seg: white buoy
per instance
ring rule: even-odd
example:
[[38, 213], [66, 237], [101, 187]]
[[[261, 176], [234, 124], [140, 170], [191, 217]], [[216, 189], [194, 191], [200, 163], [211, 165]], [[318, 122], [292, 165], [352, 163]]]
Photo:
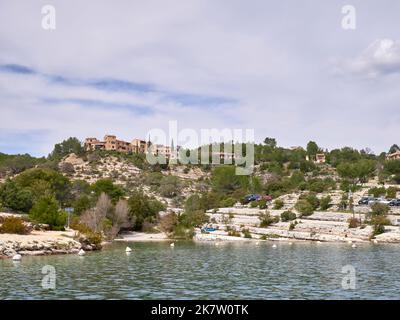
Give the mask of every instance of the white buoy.
[[290, 242], [289, 241], [289, 245], [292, 245], [294, 243]]
[[375, 238], [373, 241], [374, 244], [377, 244], [378, 242], [377, 238], [376, 240]]
[[259, 241], [258, 241], [254, 244], [259, 245]]
[[350, 240], [349, 239], [348, 244], [352, 244], [352, 241]]
[[353, 243], [352, 248], [356, 248], [357, 247], [355, 243], [354, 245]]
[[277, 247], [275, 243], [274, 245], [273, 243], [272, 248], [276, 248]]
[[12, 259], [14, 261], [20, 261], [22, 258], [23, 257], [19, 254], [17, 254], [13, 256]]
[[79, 256], [84, 256], [85, 255], [85, 251], [82, 249], [80, 249], [80, 251], [78, 253]]
[[174, 247], [175, 245], [176, 244], [172, 243], [171, 242], [170, 247]]
[[129, 247], [126, 247], [126, 250], [125, 250], [127, 253], [132, 251], [133, 250]]
[[321, 241], [317, 241], [317, 244], [321, 244]]

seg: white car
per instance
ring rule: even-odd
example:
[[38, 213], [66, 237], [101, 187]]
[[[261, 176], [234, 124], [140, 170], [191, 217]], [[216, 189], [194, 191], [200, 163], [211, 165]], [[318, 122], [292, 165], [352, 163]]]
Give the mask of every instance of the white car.
[[386, 205], [390, 205], [388, 204], [392, 201], [384, 198], [378, 198], [376, 199], [368, 202], [370, 203], [367, 204], [372, 205], [376, 203], [384, 204]]

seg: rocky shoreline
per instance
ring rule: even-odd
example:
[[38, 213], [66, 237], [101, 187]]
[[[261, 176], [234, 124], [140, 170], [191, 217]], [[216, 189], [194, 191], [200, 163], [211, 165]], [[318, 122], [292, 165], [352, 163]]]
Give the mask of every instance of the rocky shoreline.
[[89, 243], [84, 236], [77, 237], [76, 232], [71, 230], [62, 232], [54, 231], [33, 231], [28, 235], [4, 234], [0, 234], [0, 259], [11, 258], [18, 254], [22, 256], [54, 255], [63, 254], [77, 254], [81, 249], [85, 251], [91, 251], [100, 249], [100, 247]]
[[[400, 215], [388, 215], [388, 218], [393, 225], [385, 227], [385, 232], [371, 240], [372, 228], [369, 224], [362, 228], [349, 228], [348, 219], [352, 217], [352, 213], [327, 211], [316, 212], [309, 216], [296, 219], [296, 223], [291, 229], [290, 225], [294, 222], [281, 222], [274, 223], [267, 227], [260, 227], [259, 215], [265, 211], [257, 208], [239, 208], [232, 207], [228, 208], [220, 208], [217, 210], [210, 210], [207, 212], [212, 222], [208, 225], [218, 230], [207, 233], [201, 233], [200, 229], [196, 229], [195, 241], [235, 241], [239, 240], [246, 241], [256, 240], [293, 241], [343, 242], [359, 242], [400, 243]], [[283, 210], [268, 210], [272, 217], [279, 217]], [[361, 211], [354, 214], [364, 222], [365, 217], [364, 213]], [[234, 230], [238, 232], [238, 236], [230, 235], [228, 230]], [[248, 237], [244, 237], [243, 230], [248, 231]]]

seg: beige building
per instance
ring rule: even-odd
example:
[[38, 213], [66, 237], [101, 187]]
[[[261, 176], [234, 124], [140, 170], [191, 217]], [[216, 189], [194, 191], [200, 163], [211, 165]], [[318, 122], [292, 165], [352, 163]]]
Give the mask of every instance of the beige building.
[[118, 140], [115, 135], [107, 135], [104, 137], [104, 141], [100, 141], [96, 138], [89, 138], [85, 139], [84, 148], [87, 151], [103, 150], [112, 151], [124, 152], [125, 153], [132, 152], [131, 144], [129, 142], [121, 141], [123, 140]]
[[397, 151], [388, 155], [387, 156], [387, 160], [400, 160], [400, 150]]
[[316, 154], [316, 158], [315, 163], [320, 164], [324, 164], [326, 162], [326, 158], [325, 154], [321, 153], [322, 154]]
[[149, 143], [144, 140], [138, 139], [133, 139], [131, 143], [132, 152], [137, 153], [147, 153], [148, 149]]
[[110, 151], [114, 151], [128, 153], [146, 153], [151, 151], [153, 155], [159, 155], [163, 156], [168, 159], [173, 158], [177, 158], [179, 147], [174, 151], [171, 151], [171, 147], [158, 144], [150, 147], [150, 143], [140, 139], [133, 139], [130, 143], [122, 140], [118, 140], [115, 135], [107, 135], [104, 137], [104, 141], [101, 141], [96, 138], [86, 138], [84, 144], [84, 149], [87, 151], [103, 150]]
[[105, 148], [105, 143], [104, 141], [100, 141], [96, 138], [86, 138], [85, 140], [84, 147], [85, 151], [91, 151], [100, 150], [104, 150]]

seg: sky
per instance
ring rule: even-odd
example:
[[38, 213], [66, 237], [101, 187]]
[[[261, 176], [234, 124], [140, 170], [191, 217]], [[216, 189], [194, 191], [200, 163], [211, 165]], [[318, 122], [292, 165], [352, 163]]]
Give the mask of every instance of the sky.
[[[261, 142], [266, 137], [275, 137], [279, 146], [305, 146], [310, 139], [327, 149], [349, 146], [360, 149], [368, 147], [376, 153], [387, 151], [393, 143], [400, 144], [400, 2], [396, 0], [351, 0], [347, 1], [291, 0], [186, 0], [123, 0], [115, 1], [93, 0], [80, 1], [76, 0], [0, 0], [0, 153], [28, 153], [38, 156], [46, 156], [55, 144], [73, 135], [81, 140], [88, 136], [102, 138], [107, 132], [128, 141], [134, 138], [146, 138], [150, 129], [159, 128], [167, 130], [169, 121], [177, 121], [178, 130], [189, 128], [198, 132], [202, 129], [253, 129], [256, 141]], [[42, 26], [42, 8], [45, 4], [55, 7], [56, 30], [45, 30]], [[344, 29], [342, 7], [350, 4], [356, 9], [356, 29]]]

